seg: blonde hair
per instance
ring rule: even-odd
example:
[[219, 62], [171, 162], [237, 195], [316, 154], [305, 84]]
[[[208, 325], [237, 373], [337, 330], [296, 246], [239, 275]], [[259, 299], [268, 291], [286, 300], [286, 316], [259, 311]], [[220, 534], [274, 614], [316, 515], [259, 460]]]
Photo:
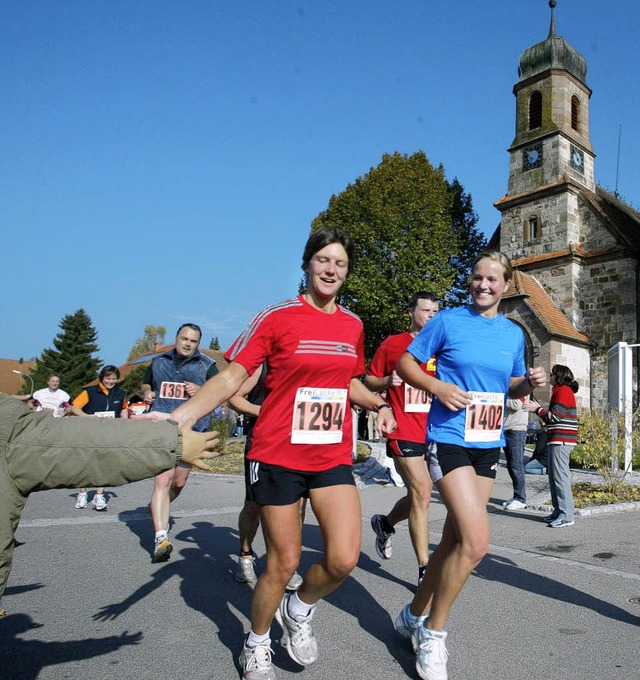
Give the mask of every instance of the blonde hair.
[[471, 267], [471, 273], [467, 279], [467, 283], [470, 284], [472, 280], [473, 272], [478, 262], [484, 259], [488, 259], [499, 262], [502, 265], [505, 282], [509, 282], [513, 277], [513, 272], [514, 272], [512, 264], [509, 258], [499, 251], [484, 251], [479, 254], [476, 257], [473, 261]]

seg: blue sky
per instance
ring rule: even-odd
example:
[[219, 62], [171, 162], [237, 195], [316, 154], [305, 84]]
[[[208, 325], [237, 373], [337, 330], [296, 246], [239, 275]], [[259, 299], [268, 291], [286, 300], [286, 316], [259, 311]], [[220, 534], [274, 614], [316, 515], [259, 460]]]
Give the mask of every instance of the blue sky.
[[[330, 198], [380, 162], [383, 153], [424, 151], [434, 165], [442, 163], [449, 178], [457, 177], [471, 195], [481, 229], [490, 236], [500, 217], [492, 204], [507, 191], [509, 148], [514, 136], [517, 65], [521, 50], [547, 37], [550, 13], [546, 0], [512, 0], [440, 2], [425, 0], [232, 0], [135, 0], [25, 0], [2, 3], [0, 38], [3, 115], [0, 130], [0, 225], [3, 251], [0, 358], [32, 358], [51, 345], [61, 318], [83, 306], [96, 326], [102, 360], [120, 365], [147, 324], [166, 325], [170, 340], [181, 321], [195, 321], [203, 327], [205, 347], [214, 335], [227, 348], [257, 311], [297, 293], [301, 253], [312, 219], [326, 207]], [[640, 10], [636, 1], [557, 0], [556, 31], [581, 52], [588, 62], [587, 83], [591, 88], [591, 139], [596, 155], [596, 181], [612, 191], [616, 185], [618, 138], [622, 123], [618, 190], [636, 209], [640, 201], [640, 98], [637, 80]]]

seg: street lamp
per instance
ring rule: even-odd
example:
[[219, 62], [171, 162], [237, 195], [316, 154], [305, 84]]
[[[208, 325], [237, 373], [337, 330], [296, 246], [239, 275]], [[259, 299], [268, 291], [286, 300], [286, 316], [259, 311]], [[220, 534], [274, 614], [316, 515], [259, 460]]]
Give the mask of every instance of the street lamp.
[[32, 377], [28, 374], [18, 370], [14, 369], [11, 371], [16, 374], [19, 374], [29, 379], [30, 380], [32, 389], [31, 390], [31, 395], [33, 395], [34, 391], [34, 382]]

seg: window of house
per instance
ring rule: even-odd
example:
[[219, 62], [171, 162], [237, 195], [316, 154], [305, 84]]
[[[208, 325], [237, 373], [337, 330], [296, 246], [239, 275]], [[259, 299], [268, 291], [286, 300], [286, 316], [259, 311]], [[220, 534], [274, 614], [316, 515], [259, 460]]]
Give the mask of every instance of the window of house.
[[571, 101], [571, 126], [574, 131], [579, 131], [580, 117], [580, 102], [577, 96], [573, 95]]
[[530, 95], [529, 104], [529, 130], [532, 130], [541, 127], [542, 121], [542, 95], [540, 91], [535, 91]]
[[540, 233], [539, 220], [537, 215], [533, 215], [528, 218], [526, 223], [525, 234], [525, 241], [533, 241], [538, 240]]

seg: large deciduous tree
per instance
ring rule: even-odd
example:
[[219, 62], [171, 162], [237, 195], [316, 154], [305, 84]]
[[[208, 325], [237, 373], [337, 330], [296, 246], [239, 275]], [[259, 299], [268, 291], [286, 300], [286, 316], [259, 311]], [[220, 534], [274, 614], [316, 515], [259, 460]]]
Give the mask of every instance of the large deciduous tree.
[[370, 358], [382, 340], [389, 335], [406, 330], [408, 325], [407, 301], [416, 290], [432, 292], [448, 305], [461, 304], [467, 296], [461, 287], [469, 271], [469, 263], [485, 245], [485, 240], [476, 227], [477, 218], [472, 208], [472, 201], [457, 180], [448, 183], [443, 166], [435, 168], [429, 161], [423, 151], [411, 155], [385, 154], [380, 164], [348, 186], [341, 194], [332, 196], [327, 209], [312, 221], [312, 231], [326, 224], [341, 227], [351, 235], [355, 244], [355, 271], [342, 286], [339, 302], [362, 317], [365, 328], [366, 357]]
[[79, 309], [73, 314], [64, 316], [59, 325], [61, 332], [57, 334], [53, 341], [54, 348], [46, 348], [30, 370], [36, 389], [45, 387], [48, 376], [52, 373], [58, 374], [61, 378], [61, 388], [70, 394], [72, 398], [78, 395], [84, 386], [96, 378], [98, 370], [101, 365], [101, 360], [93, 355], [98, 351], [97, 338], [97, 333], [88, 314], [83, 309]]

